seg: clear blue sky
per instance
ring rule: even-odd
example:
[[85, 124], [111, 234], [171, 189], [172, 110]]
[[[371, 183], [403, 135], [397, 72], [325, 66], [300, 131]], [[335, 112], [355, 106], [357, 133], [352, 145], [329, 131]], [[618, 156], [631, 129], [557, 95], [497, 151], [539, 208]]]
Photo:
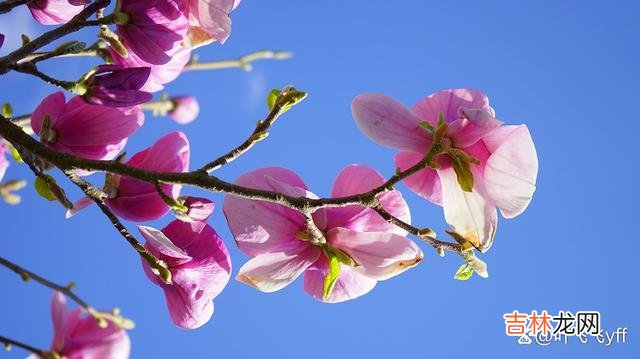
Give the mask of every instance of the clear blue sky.
[[[233, 35], [224, 46], [213, 46], [200, 51], [201, 59], [225, 59], [263, 48], [294, 51], [295, 57], [287, 62], [260, 62], [250, 74], [237, 70], [187, 74], [167, 88], [171, 94], [196, 93], [203, 109], [199, 120], [183, 128], [166, 119], [148, 117], [145, 127], [131, 139], [128, 150], [132, 154], [170, 130], [183, 129], [191, 139], [193, 167], [219, 155], [244, 139], [265, 112], [264, 96], [270, 88], [292, 84], [311, 93], [308, 99], [276, 123], [269, 139], [219, 174], [230, 181], [250, 169], [270, 165], [286, 166], [300, 173], [316, 194], [327, 195], [335, 174], [346, 164], [357, 162], [372, 165], [388, 176], [393, 172], [392, 151], [378, 146], [359, 133], [351, 117], [350, 102], [356, 94], [373, 91], [388, 94], [410, 105], [431, 92], [450, 87], [473, 87], [487, 92], [500, 120], [529, 125], [540, 159], [538, 189], [527, 212], [511, 221], [501, 219], [495, 244], [483, 258], [489, 263], [490, 278], [459, 282], [451, 279], [461, 260], [450, 254], [443, 259], [424, 246], [426, 258], [418, 267], [380, 285], [361, 299], [337, 305], [322, 304], [303, 293], [300, 280], [279, 293], [263, 294], [233, 280], [216, 300], [214, 318], [202, 329], [186, 332], [171, 325], [161, 290], [150, 283], [143, 273], [137, 256], [94, 208], [67, 222], [59, 205], [42, 201], [28, 188], [19, 207], [0, 206], [2, 255], [61, 282], [76, 281], [78, 293], [97, 307], [118, 306], [138, 324], [131, 333], [133, 358], [201, 356], [223, 358], [239, 358], [482, 357], [638, 357], [639, 299], [637, 287], [639, 180], [637, 138], [640, 127], [637, 117], [640, 52], [640, 6], [637, 1], [315, 1], [245, 1], [234, 15]], [[628, 343], [606, 348], [598, 343], [519, 346], [506, 334], [502, 315], [515, 309], [559, 311], [600, 310], [604, 330], [629, 327]], [[33, 283], [24, 284], [10, 272], [0, 269], [0, 333], [39, 346], [48, 347], [52, 333], [48, 308], [51, 292]], [[0, 100], [13, 102], [17, 113], [29, 112], [52, 88], [15, 74], [1, 77]], [[415, 225], [445, 228], [441, 209], [424, 201], [401, 187], [410, 203]], [[234, 276], [246, 257], [236, 250], [221, 212], [222, 197], [216, 195], [217, 209], [211, 223], [228, 242], [233, 258]], [[61, 77], [75, 78], [90, 62], [75, 61], [53, 63], [47, 68]], [[0, 28], [27, 26], [22, 12], [0, 17]], [[12, 163], [6, 178], [29, 176], [26, 170]], [[17, 350], [1, 357], [20, 358], [24, 353]], [[161, 227], [171, 219], [167, 217], [153, 224]]]

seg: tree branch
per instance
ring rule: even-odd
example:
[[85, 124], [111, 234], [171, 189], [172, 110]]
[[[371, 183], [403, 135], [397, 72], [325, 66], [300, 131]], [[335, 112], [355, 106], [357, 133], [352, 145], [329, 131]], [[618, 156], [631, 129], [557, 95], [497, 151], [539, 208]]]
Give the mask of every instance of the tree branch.
[[2, 14], [10, 12], [13, 8], [30, 3], [30, 2], [34, 0], [8, 0], [0, 2], [0, 14]]
[[199, 62], [194, 58], [187, 64], [183, 70], [183, 72], [200, 70], [211, 70], [233, 68], [241, 68], [246, 71], [252, 71], [252, 63], [258, 60], [269, 59], [282, 60], [290, 58], [293, 55], [289, 52], [266, 50], [261, 50], [243, 56], [234, 60], [227, 60], [204, 62]]
[[97, 0], [89, 5], [69, 21], [65, 24], [45, 33], [5, 56], [0, 58], [0, 74], [6, 73], [11, 69], [10, 65], [15, 64], [21, 59], [48, 44], [66, 35], [74, 32], [86, 26], [87, 26], [86, 19], [100, 9], [110, 5], [110, 0]]
[[25, 281], [32, 279], [37, 282], [53, 290], [60, 292], [75, 302], [88, 313], [98, 320], [99, 324], [108, 320], [121, 327], [127, 329], [131, 329], [134, 325], [132, 321], [121, 316], [117, 312], [113, 313], [101, 312], [91, 306], [72, 291], [75, 285], [71, 283], [65, 286], [60, 285], [42, 277], [37, 274], [22, 267], [0, 256], [0, 265], [4, 266], [17, 274]]
[[0, 343], [3, 343], [5, 350], [9, 350], [11, 349], [11, 345], [16, 345], [14, 346], [19, 347], [35, 354], [42, 358], [43, 356], [44, 358], [45, 351], [34, 347], [30, 345], [5, 337], [0, 335]]

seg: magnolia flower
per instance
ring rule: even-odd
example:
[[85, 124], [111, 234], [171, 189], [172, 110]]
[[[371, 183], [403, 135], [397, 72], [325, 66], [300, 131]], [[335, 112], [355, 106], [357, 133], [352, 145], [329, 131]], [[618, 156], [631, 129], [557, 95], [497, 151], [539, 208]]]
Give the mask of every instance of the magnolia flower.
[[214, 202], [204, 198], [193, 197], [189, 196], [182, 203], [186, 209], [186, 213], [185, 213], [187, 221], [201, 221], [205, 222], [210, 216], [214, 210], [215, 207]]
[[87, 104], [81, 97], [74, 97], [66, 104], [63, 92], [57, 92], [46, 97], [34, 111], [31, 117], [31, 126], [34, 132], [39, 135], [42, 142], [52, 149], [89, 159], [104, 160], [112, 160], [124, 147], [128, 138], [141, 127], [144, 121], [144, 114], [138, 107], [124, 108], [115, 108]]
[[165, 284], [156, 276], [146, 262], [142, 262], [145, 273], [152, 282], [163, 289], [171, 318], [174, 324], [185, 329], [195, 329], [208, 322], [214, 311], [213, 299], [221, 293], [230, 278], [231, 266], [230, 256], [224, 243], [212, 227], [203, 222], [188, 223], [176, 220], [160, 231], [150, 227], [139, 226], [139, 230], [146, 240], [145, 248], [156, 257], [166, 263], [172, 275], [172, 284]]
[[170, 98], [173, 104], [173, 108], [168, 114], [176, 123], [181, 124], [187, 124], [193, 121], [198, 116], [199, 112], [199, 106], [198, 102], [196, 98], [192, 96], [177, 96]]
[[55, 25], [67, 23], [67, 22], [84, 9], [85, 5], [91, 1], [87, 0], [34, 0], [27, 3], [32, 15], [39, 23], [46, 25]]
[[176, 79], [182, 72], [185, 66], [191, 58], [191, 51], [187, 49], [178, 48], [167, 53], [172, 57], [167, 63], [161, 65], [157, 65], [144, 61], [133, 52], [129, 52], [128, 57], [123, 57], [110, 47], [110, 55], [116, 64], [126, 67], [150, 67], [150, 73], [148, 79], [140, 89], [141, 91], [156, 92], [162, 90], [166, 84]]
[[[95, 318], [86, 314], [80, 307], [70, 311], [66, 308], [66, 300], [63, 294], [55, 291], [51, 304], [51, 313], [54, 330], [54, 336], [50, 351], [55, 352], [62, 359], [104, 358], [117, 359], [129, 359], [130, 345], [130, 340], [125, 330], [108, 321], [106, 328], [101, 328]], [[39, 358], [35, 354], [29, 358]]]
[[5, 144], [4, 146], [4, 141], [0, 136], [0, 180], [1, 182], [3, 178], [9, 165], [9, 161], [7, 160], [5, 155], [6, 151]]
[[[526, 209], [534, 193], [538, 167], [536, 150], [526, 125], [504, 126], [494, 117], [495, 113], [484, 94], [470, 89], [444, 90], [427, 97], [416, 104], [412, 109], [408, 109], [394, 99], [378, 94], [363, 94], [354, 99], [352, 109], [357, 125], [369, 138], [380, 144], [402, 150], [395, 157], [396, 166], [402, 170], [408, 169], [422, 160], [432, 148], [435, 133], [442, 137], [430, 167], [421, 170], [404, 180], [407, 186], [421, 196], [443, 207], [446, 221], [452, 227], [454, 238], [469, 242], [482, 252], [487, 251], [492, 244], [497, 224], [496, 207], [500, 208], [505, 219], [515, 217]], [[443, 120], [439, 125], [439, 116]]]
[[[317, 299], [327, 302], [340, 302], [358, 297], [370, 291], [378, 281], [390, 278], [414, 266], [422, 260], [423, 255], [420, 249], [406, 237], [406, 232], [386, 222], [373, 210], [359, 206], [320, 209], [313, 214], [313, 221], [326, 240], [324, 244], [314, 242], [302, 214], [282, 206], [266, 202], [227, 196], [224, 205], [224, 213], [240, 250], [253, 258], [240, 269], [237, 279], [264, 292], [272, 292], [284, 288], [304, 272], [304, 290]], [[243, 175], [235, 182], [239, 185], [277, 192], [296, 197], [316, 198], [296, 174], [286, 169], [272, 167], [253, 171]], [[340, 172], [333, 185], [332, 196], [337, 197], [366, 192], [384, 182], [382, 176], [373, 169], [360, 165], [350, 165]], [[378, 198], [383, 207], [391, 214], [406, 222], [410, 221], [409, 209], [401, 194], [395, 190], [381, 194]]]
[[231, 33], [231, 20], [229, 15], [239, 4], [241, 0], [188, 0], [189, 20], [190, 25], [189, 34], [189, 39], [193, 47], [204, 45], [216, 41], [224, 43]]
[[171, 53], [182, 46], [188, 30], [189, 24], [187, 16], [187, 5], [186, 0], [175, 1], [169, 0], [148, 0], [144, 1], [134, 0], [122, 0], [120, 11], [128, 16], [126, 23], [117, 25], [116, 32], [130, 54], [132, 53], [144, 62], [156, 65], [167, 64], [171, 59]]
[[151, 71], [151, 67], [134, 67], [128, 68], [118, 65], [101, 65], [96, 68], [96, 72], [90, 78], [87, 82], [87, 92], [82, 96], [86, 101], [92, 104], [116, 107], [127, 107], [137, 105], [152, 100], [152, 94], [140, 90], [147, 81]]

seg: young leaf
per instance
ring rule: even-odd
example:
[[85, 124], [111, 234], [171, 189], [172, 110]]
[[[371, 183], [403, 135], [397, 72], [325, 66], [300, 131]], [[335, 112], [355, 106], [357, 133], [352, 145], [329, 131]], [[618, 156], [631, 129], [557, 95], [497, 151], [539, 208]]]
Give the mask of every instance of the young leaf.
[[38, 194], [49, 201], [54, 201], [56, 200], [56, 196], [52, 193], [50, 186], [45, 180], [40, 177], [36, 177], [34, 184], [35, 189]]
[[279, 95], [281, 91], [278, 89], [272, 89], [267, 96], [267, 105], [269, 110], [272, 110], [275, 104], [276, 100]]
[[457, 158], [453, 158], [452, 165], [457, 177], [457, 180], [463, 191], [470, 192], [473, 190], [474, 183], [474, 179], [468, 163], [464, 162]]
[[472, 276], [474, 271], [473, 268], [466, 263], [464, 263], [459, 267], [454, 276], [454, 279], [459, 280], [463, 280], [461, 281], [467, 280]]
[[326, 252], [328, 257], [329, 263], [329, 270], [324, 279], [323, 292], [323, 299], [327, 300], [332, 291], [338, 278], [340, 274], [340, 261], [337, 255], [332, 252]]

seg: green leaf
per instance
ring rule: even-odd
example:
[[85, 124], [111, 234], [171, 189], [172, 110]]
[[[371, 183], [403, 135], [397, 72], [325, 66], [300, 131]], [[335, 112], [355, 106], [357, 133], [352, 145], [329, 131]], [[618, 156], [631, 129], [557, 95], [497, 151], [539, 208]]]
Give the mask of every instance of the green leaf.
[[49, 201], [53, 201], [57, 200], [56, 196], [53, 193], [49, 184], [45, 180], [40, 177], [36, 177], [34, 184], [35, 189], [38, 194], [42, 197]]
[[459, 267], [454, 276], [454, 279], [464, 281], [464, 280], [468, 280], [473, 274], [474, 270], [473, 269], [468, 263], [464, 263]]
[[3, 105], [2, 103], [1, 113], [3, 117], [7, 118], [11, 118], [13, 115], [13, 109], [10, 103], [4, 103]]
[[473, 175], [470, 169], [470, 165], [457, 158], [453, 158], [453, 163], [452, 161], [453, 168], [457, 176], [457, 180], [463, 191], [469, 192], [473, 191], [474, 181]]
[[279, 89], [272, 89], [267, 96], [267, 105], [269, 110], [271, 111], [273, 108], [275, 104], [277, 99], [281, 92]]
[[426, 130], [427, 132], [432, 133], [433, 133], [435, 129], [433, 125], [427, 121], [421, 121], [419, 124], [419, 126]]
[[333, 289], [338, 278], [340, 274], [340, 261], [337, 255], [332, 252], [326, 252], [329, 260], [329, 270], [327, 274], [324, 279], [323, 292], [323, 300], [327, 300]]

